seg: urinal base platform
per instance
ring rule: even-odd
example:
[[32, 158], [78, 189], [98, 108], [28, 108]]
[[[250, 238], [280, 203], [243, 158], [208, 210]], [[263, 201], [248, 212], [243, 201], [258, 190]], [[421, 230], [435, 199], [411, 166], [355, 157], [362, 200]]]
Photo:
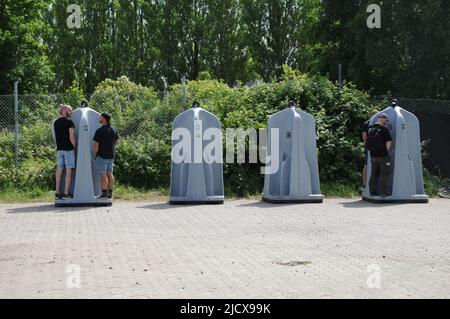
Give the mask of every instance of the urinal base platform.
[[324, 199], [325, 198], [321, 197], [317, 196], [316, 198], [302, 199], [281, 199], [271, 198], [263, 196], [262, 199], [265, 202], [273, 204], [319, 204], [323, 203]]
[[384, 198], [378, 197], [369, 197], [363, 196], [363, 200], [371, 203], [382, 204], [415, 204], [413, 203], [420, 204], [428, 204], [429, 202], [429, 198], [421, 197], [414, 199], [415, 198], [407, 199], [391, 199], [388, 197]]
[[111, 200], [101, 200], [90, 202], [81, 203], [79, 202], [75, 202], [71, 200], [58, 200], [56, 201], [55, 202], [55, 207], [109, 207], [113, 205], [113, 201]]
[[191, 201], [179, 198], [172, 198], [169, 200], [169, 204], [172, 205], [220, 205], [224, 204], [224, 198], [219, 196], [220, 197], [214, 198], [209, 199], [211, 200], [198, 200], [200, 201], [195, 200]]
[[172, 205], [184, 206], [193, 205], [220, 205], [224, 204], [224, 201], [202, 201], [186, 202], [174, 201], [170, 201], [169, 204]]

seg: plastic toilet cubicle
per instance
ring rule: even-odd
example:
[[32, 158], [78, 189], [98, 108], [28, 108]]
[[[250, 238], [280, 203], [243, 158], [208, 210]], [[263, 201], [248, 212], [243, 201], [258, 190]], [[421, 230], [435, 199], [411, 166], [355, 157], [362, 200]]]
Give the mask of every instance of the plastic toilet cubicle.
[[[367, 201], [378, 203], [428, 203], [429, 199], [424, 190], [420, 132], [420, 127], [418, 117], [395, 104], [380, 112], [388, 114], [389, 119], [388, 128], [390, 129], [393, 140], [392, 150], [390, 155], [392, 168], [389, 178], [390, 196], [382, 198], [377, 196], [371, 196], [368, 185], [363, 193], [363, 199]], [[371, 177], [371, 170], [370, 151], [369, 154], [368, 171], [367, 180], [369, 181]], [[371, 119], [370, 125], [374, 125], [378, 119], [378, 114]]]
[[[207, 158], [208, 154], [205, 150], [212, 141], [204, 138], [206, 132], [213, 130], [220, 132], [221, 126], [218, 118], [214, 115], [201, 108], [199, 103], [195, 102], [192, 108], [178, 115], [173, 122], [172, 146], [171, 182], [170, 187], [170, 204], [174, 205], [191, 204], [223, 204], [224, 200], [224, 188], [221, 140], [219, 142], [220, 147], [216, 149], [218, 161]], [[179, 143], [183, 143], [187, 147], [181, 151], [176, 147]], [[184, 136], [176, 136], [177, 132]], [[222, 139], [219, 135], [215, 139]], [[179, 159], [174, 160], [175, 156]]]
[[[72, 181], [69, 193], [73, 194], [73, 199], [63, 199], [54, 201], [57, 207], [72, 206], [112, 206], [112, 199], [96, 199], [96, 196], [101, 195], [101, 182], [100, 177], [95, 170], [95, 165], [93, 150], [93, 138], [96, 131], [100, 126], [99, 121], [99, 113], [88, 107], [87, 103], [84, 101], [80, 108], [76, 110], [72, 113], [71, 119], [74, 123], [75, 127], [76, 149], [76, 168], [73, 174]], [[62, 176], [61, 187], [64, 187], [65, 176]], [[55, 139], [54, 126], [52, 124], [52, 134]]]
[[[322, 203], [324, 198], [320, 190], [320, 185], [316, 138], [316, 133], [315, 120], [313, 116], [296, 108], [295, 103], [291, 101], [288, 108], [271, 116], [268, 123], [268, 134], [267, 153], [271, 156], [278, 156], [279, 169], [274, 173], [265, 175], [263, 198], [264, 201], [272, 203]], [[279, 147], [279, 154], [273, 154], [271, 147], [272, 137], [272, 129], [278, 129]]]

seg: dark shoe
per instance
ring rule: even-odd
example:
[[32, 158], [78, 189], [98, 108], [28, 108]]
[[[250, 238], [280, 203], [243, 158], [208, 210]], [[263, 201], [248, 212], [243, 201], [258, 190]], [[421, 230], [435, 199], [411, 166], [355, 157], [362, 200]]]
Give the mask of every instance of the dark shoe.
[[108, 199], [108, 197], [109, 199], [108, 194], [103, 194], [98, 196], [97, 195], [96, 199]]
[[64, 194], [62, 199], [67, 200], [73, 199], [73, 195], [71, 194]]
[[55, 200], [59, 200], [63, 199], [63, 195], [61, 194], [57, 194], [56, 192], [55, 196]]
[[109, 191], [108, 195], [108, 199], [112, 199], [112, 191]]

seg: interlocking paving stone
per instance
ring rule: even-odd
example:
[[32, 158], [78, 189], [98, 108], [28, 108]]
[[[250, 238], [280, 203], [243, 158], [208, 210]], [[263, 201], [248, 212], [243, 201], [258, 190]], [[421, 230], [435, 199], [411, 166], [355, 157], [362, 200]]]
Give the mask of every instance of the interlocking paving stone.
[[[220, 206], [170, 206], [164, 203], [140, 203], [116, 202], [112, 208], [56, 208], [49, 204], [0, 204], [0, 298], [450, 298], [450, 201], [434, 199], [427, 205], [376, 205], [357, 200], [329, 199], [323, 204], [289, 205], [275, 205], [249, 200], [231, 200]], [[367, 271], [370, 264], [380, 268], [381, 288], [370, 289], [367, 283], [368, 277], [375, 273]], [[67, 281], [74, 276], [68, 270], [69, 265], [80, 266], [80, 288], [68, 288]]]

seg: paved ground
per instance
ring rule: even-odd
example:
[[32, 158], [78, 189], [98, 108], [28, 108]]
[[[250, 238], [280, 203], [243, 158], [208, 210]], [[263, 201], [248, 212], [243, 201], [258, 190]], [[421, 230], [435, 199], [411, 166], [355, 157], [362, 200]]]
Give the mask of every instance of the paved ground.
[[0, 298], [233, 298], [401, 298], [450, 298], [450, 200], [432, 200], [429, 205], [375, 205], [353, 200], [331, 199], [322, 204], [277, 206], [248, 200], [230, 201], [222, 206], [169, 207], [165, 204], [131, 203], [117, 203], [111, 208], [77, 209], [55, 209], [52, 205], [44, 204], [0, 205]]

